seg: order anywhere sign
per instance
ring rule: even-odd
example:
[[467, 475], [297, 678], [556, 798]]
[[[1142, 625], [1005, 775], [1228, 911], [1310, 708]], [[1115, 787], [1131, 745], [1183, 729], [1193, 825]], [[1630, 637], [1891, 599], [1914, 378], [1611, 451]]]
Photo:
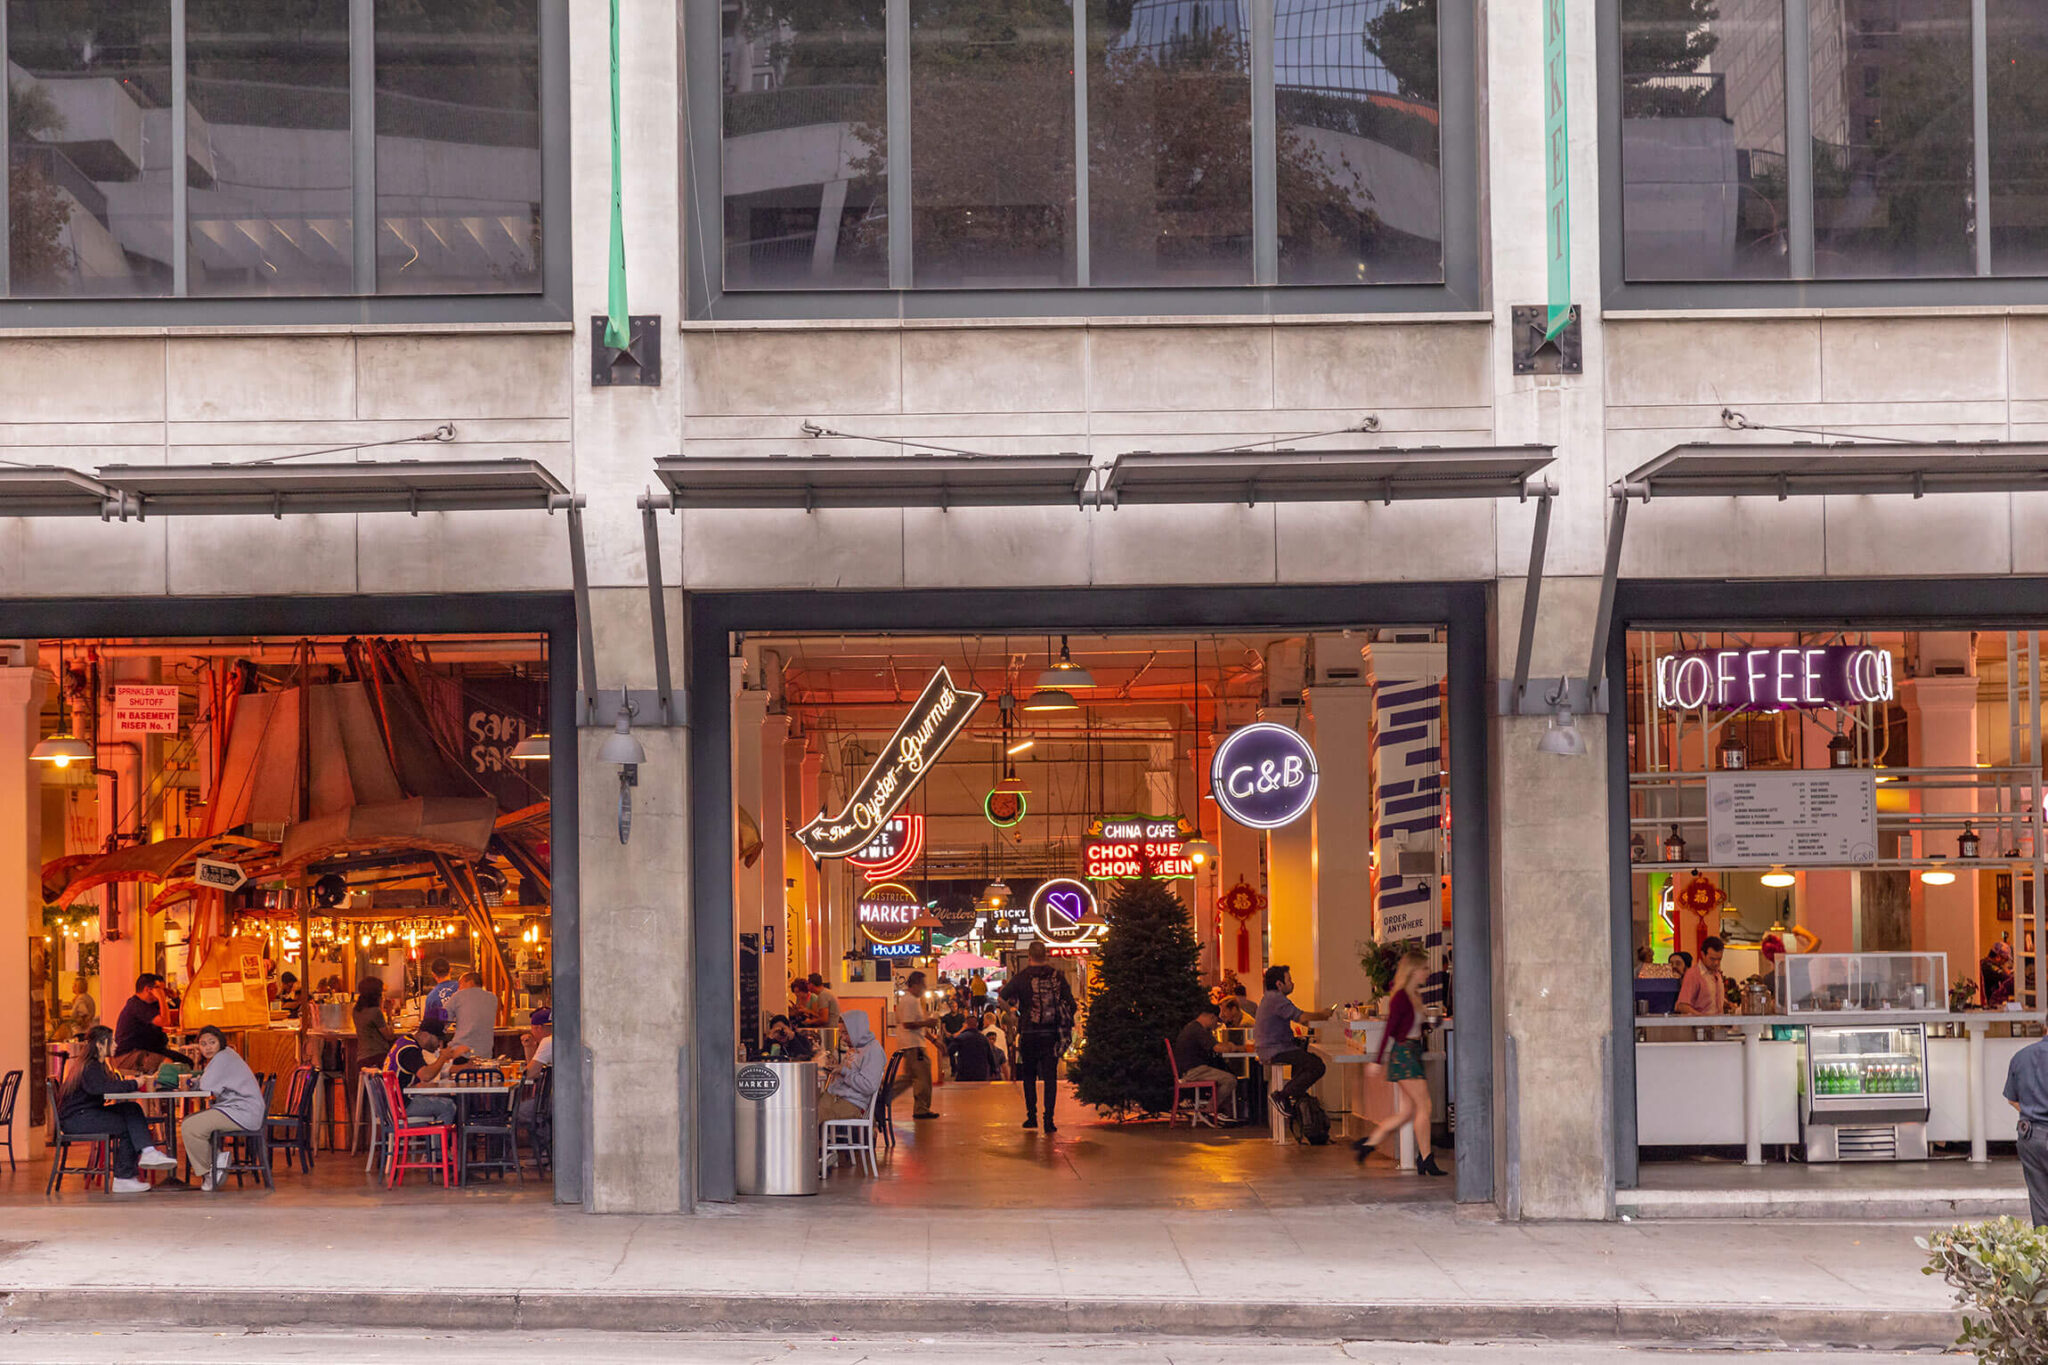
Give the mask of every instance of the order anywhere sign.
[[1543, 15], [1544, 98], [1545, 102], [1546, 238], [1548, 269], [1546, 340], [1552, 340], [1566, 327], [1571, 311], [1570, 221], [1568, 191], [1568, 160], [1569, 134], [1564, 0], [1544, 0]]

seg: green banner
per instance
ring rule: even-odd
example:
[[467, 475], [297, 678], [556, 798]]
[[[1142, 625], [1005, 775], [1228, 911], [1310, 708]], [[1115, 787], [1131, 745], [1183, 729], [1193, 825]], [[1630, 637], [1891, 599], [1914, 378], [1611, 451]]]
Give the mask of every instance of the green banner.
[[1545, 340], [1554, 339], [1569, 321], [1571, 305], [1570, 222], [1568, 186], [1569, 133], [1564, 0], [1543, 0], [1546, 175], [1546, 240], [1548, 255], [1548, 313]]
[[610, 121], [611, 189], [608, 304], [608, 319], [604, 337], [605, 345], [622, 351], [630, 344], [622, 217], [622, 184], [620, 111], [619, 0], [610, 0]]

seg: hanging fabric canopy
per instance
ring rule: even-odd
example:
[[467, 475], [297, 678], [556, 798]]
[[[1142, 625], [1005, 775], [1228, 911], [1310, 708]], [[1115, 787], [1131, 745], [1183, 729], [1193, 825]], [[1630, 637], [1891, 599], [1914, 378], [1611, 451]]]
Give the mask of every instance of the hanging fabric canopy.
[[431, 852], [471, 861], [485, 853], [497, 813], [491, 798], [412, 797], [395, 801], [356, 805], [291, 825], [286, 831], [279, 874], [295, 872], [309, 864], [343, 855], [393, 851]]
[[404, 798], [370, 694], [361, 683], [341, 683], [242, 695], [234, 707], [219, 784], [209, 807], [208, 830], [214, 833], [245, 826], [278, 837], [295, 820], [336, 814], [355, 805], [397, 801]]
[[[216, 850], [249, 847], [252, 841], [230, 836], [205, 836], [164, 840], [101, 854], [69, 869], [69, 877], [53, 901], [62, 909], [87, 892], [108, 884], [130, 882], [164, 882], [189, 872], [196, 859]], [[73, 861], [68, 857], [44, 866], [46, 888], [56, 863]]]

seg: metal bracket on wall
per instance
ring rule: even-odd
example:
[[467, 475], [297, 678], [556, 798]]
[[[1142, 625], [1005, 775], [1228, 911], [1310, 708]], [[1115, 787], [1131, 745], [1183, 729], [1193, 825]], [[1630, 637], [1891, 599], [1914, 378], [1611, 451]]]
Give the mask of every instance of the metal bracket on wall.
[[1579, 375], [1584, 373], [1580, 306], [1573, 304], [1566, 327], [1553, 339], [1546, 339], [1549, 314], [1545, 305], [1524, 305], [1511, 308], [1511, 333], [1513, 341], [1513, 372], [1518, 375]]
[[661, 382], [661, 319], [659, 315], [631, 315], [628, 320], [628, 346], [622, 350], [604, 343], [608, 319], [600, 315], [591, 317], [591, 380], [593, 387], [636, 386], [659, 386]]
[[[579, 687], [576, 702], [577, 723], [583, 727], [610, 727], [616, 723], [620, 707], [620, 691], [598, 687], [581, 506], [568, 508], [573, 582], [580, 658]], [[642, 501], [646, 524], [656, 690], [628, 692], [632, 723], [646, 727], [664, 727], [685, 724], [684, 708], [671, 686], [666, 627], [660, 587], [661, 575], [651, 512]]]
[[1574, 715], [1599, 715], [1608, 712], [1608, 683], [1603, 679], [1589, 687], [1587, 679], [1580, 677], [1543, 677], [1527, 679], [1519, 688], [1511, 679], [1500, 679], [1497, 683], [1497, 714], [1503, 716], [1554, 716], [1562, 701]]
[[[684, 723], [678, 707], [673, 714], [664, 710], [663, 693], [652, 689], [626, 689], [624, 696], [631, 709], [632, 728], [666, 728]], [[593, 694], [578, 690], [577, 709], [579, 725], [584, 728], [608, 729], [615, 726], [621, 704], [621, 689], [615, 688]]]

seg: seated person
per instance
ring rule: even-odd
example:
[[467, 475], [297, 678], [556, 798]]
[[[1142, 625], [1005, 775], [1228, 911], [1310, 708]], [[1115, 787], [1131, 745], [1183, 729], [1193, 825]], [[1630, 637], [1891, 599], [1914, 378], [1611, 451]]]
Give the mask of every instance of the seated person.
[[1181, 1081], [1211, 1081], [1216, 1084], [1208, 1111], [1212, 1114], [1220, 1114], [1226, 1097], [1231, 1098], [1233, 1114], [1237, 1077], [1225, 1067], [1216, 1049], [1214, 1034], [1219, 1022], [1219, 1006], [1205, 1002], [1198, 1010], [1195, 1018], [1184, 1026], [1174, 1043], [1173, 1053]]
[[71, 1029], [71, 1037], [84, 1037], [98, 1021], [98, 1006], [88, 988], [87, 978], [83, 975], [74, 976], [73, 986], [74, 994], [67, 1007], [66, 1017]]
[[358, 1043], [359, 1065], [366, 1067], [382, 1067], [397, 1037], [384, 1007], [382, 979], [374, 977], [364, 977], [357, 995], [353, 1012], [353, 1027]]
[[766, 1052], [783, 1060], [796, 1061], [810, 1060], [815, 1055], [815, 1046], [809, 1038], [798, 1031], [785, 1015], [774, 1015], [769, 1021], [764, 1043]]
[[197, 1079], [187, 1084], [212, 1096], [210, 1107], [187, 1116], [180, 1126], [180, 1137], [191, 1172], [204, 1172], [200, 1188], [210, 1191], [216, 1188], [220, 1170], [230, 1163], [231, 1155], [223, 1142], [209, 1165], [209, 1154], [219, 1134], [233, 1130], [260, 1130], [267, 1118], [262, 1088], [244, 1059], [228, 1046], [222, 1030], [209, 1024], [198, 1032], [196, 1047], [206, 1066]]
[[142, 1107], [132, 1101], [104, 1103], [105, 1096], [132, 1093], [152, 1087], [149, 1080], [136, 1081], [119, 1076], [109, 1064], [115, 1047], [115, 1032], [101, 1024], [88, 1030], [84, 1055], [73, 1061], [61, 1088], [58, 1108], [64, 1130], [74, 1134], [105, 1134], [110, 1136], [111, 1190], [116, 1193], [147, 1193], [152, 1187], [138, 1177], [138, 1168], [172, 1169], [177, 1161], [157, 1147], [149, 1121]]
[[168, 992], [162, 977], [152, 973], [144, 973], [136, 979], [134, 995], [123, 1005], [114, 1030], [114, 1057], [117, 1065], [126, 1070], [153, 1070], [166, 1060], [189, 1066], [191, 1058], [170, 1048], [168, 1036], [159, 1022], [168, 1002]]
[[1254, 1016], [1246, 1011], [1242, 1002], [1237, 996], [1225, 997], [1218, 1009], [1219, 1022], [1222, 1027], [1237, 1029], [1243, 1029], [1251, 1027], [1254, 1021]]
[[978, 1082], [996, 1079], [999, 1071], [995, 1050], [978, 1024], [963, 1020], [961, 1027], [950, 1036], [948, 1047], [954, 1081]]
[[829, 1079], [819, 1105], [820, 1121], [868, 1118], [887, 1070], [888, 1058], [881, 1045], [874, 1037], [866, 1014], [856, 1012], [845, 1017], [847, 1049]]
[[[430, 1085], [442, 1078], [444, 1073], [469, 1057], [467, 1050], [459, 1045], [448, 1047], [442, 1024], [424, 1021], [413, 1035], [398, 1042], [392, 1049], [386, 1067], [397, 1074], [402, 1091], [409, 1092], [417, 1085]], [[415, 1098], [407, 1094], [405, 1108], [406, 1116], [423, 1120], [431, 1124], [454, 1125], [457, 1115], [456, 1100], [447, 1096], [424, 1096]]]
[[287, 971], [282, 973], [271, 997], [280, 1008], [288, 1012], [294, 1011], [303, 1003], [304, 993], [300, 988], [296, 974]]

